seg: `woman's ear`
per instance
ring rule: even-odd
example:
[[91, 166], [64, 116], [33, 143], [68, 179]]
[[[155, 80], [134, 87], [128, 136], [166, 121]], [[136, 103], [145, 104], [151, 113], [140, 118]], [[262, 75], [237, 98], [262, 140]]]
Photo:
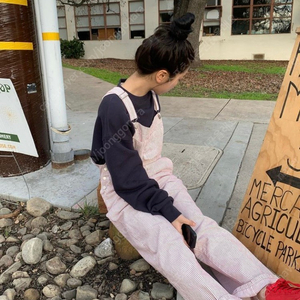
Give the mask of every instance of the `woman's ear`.
[[157, 71], [157, 72], [155, 76], [156, 82], [159, 84], [163, 84], [169, 81], [169, 73], [165, 70], [161, 70]]

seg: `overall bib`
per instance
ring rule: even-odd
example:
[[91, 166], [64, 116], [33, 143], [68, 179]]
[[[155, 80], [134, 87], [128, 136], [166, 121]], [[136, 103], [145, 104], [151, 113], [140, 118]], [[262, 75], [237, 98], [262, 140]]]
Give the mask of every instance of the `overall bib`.
[[[194, 254], [184, 243], [183, 238], [167, 219], [160, 215], [154, 215], [136, 210], [116, 194], [113, 186], [111, 177], [106, 165], [100, 165], [101, 185], [101, 194], [108, 210], [107, 216], [110, 220], [141, 255], [144, 259], [165, 277], [182, 296], [186, 300], [231, 300], [255, 296], [267, 284], [274, 283], [278, 278], [274, 275], [245, 247], [231, 234], [226, 230], [222, 228], [213, 220], [204, 216], [191, 197], [180, 179], [172, 174], [173, 165], [170, 159], [161, 156], [163, 141], [163, 125], [156, 96], [153, 91], [154, 108], [157, 112], [150, 128], [141, 125], [136, 121], [137, 115], [133, 105], [127, 93], [119, 87], [115, 87], [107, 94], [117, 94], [123, 102], [135, 127], [135, 133], [133, 137], [134, 148], [138, 151], [148, 176], [156, 180], [160, 188], [166, 190], [174, 200], [174, 206], [187, 218], [193, 220], [197, 224], [193, 228], [197, 234], [197, 242]], [[196, 258], [212, 268], [218, 282], [201, 267]]]

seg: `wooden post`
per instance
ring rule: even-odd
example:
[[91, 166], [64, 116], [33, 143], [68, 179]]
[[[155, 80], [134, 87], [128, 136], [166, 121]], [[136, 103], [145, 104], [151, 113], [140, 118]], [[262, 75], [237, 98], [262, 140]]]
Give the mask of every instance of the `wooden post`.
[[105, 203], [100, 193], [101, 187], [101, 181], [99, 181], [99, 184], [97, 190], [98, 207], [100, 213], [102, 214], [106, 214], [108, 211]]
[[300, 283], [300, 27], [296, 29], [297, 37], [290, 61], [279, 93], [277, 102], [260, 152], [256, 163], [255, 168], [243, 201], [237, 221], [232, 233], [253, 252], [257, 258], [278, 275], [289, 280]]

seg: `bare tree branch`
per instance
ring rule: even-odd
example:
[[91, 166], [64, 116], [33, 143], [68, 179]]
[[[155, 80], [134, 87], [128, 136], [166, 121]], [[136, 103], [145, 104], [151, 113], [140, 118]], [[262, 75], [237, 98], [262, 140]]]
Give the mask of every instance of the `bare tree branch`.
[[74, 0], [59, 0], [60, 3], [64, 5], [76, 6], [77, 7], [82, 5], [88, 2], [90, 0], [80, 0], [78, 1]]
[[[68, 5], [78, 7], [84, 4], [87, 4], [92, 2], [91, 0], [59, 0], [57, 1], [64, 5]], [[109, 0], [96, 0], [98, 1], [93, 1], [94, 4], [95, 3], [108, 3], [109, 5]]]

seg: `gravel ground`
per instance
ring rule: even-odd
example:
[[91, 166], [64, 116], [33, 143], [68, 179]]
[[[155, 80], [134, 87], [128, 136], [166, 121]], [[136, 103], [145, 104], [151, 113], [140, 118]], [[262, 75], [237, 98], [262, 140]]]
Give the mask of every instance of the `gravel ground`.
[[66, 211], [53, 207], [45, 201], [32, 199], [27, 202], [19, 204], [0, 200], [0, 300], [23, 299], [27, 300], [48, 299], [58, 300], [63, 299], [90, 300], [95, 299], [139, 300], [162, 299], [170, 299], [175, 300], [176, 291], [169, 285], [167, 280], [142, 259], [128, 261], [120, 259], [115, 251], [114, 246], [108, 235], [109, 222], [104, 215], [97, 214], [88, 216], [85, 211], [77, 212]]

